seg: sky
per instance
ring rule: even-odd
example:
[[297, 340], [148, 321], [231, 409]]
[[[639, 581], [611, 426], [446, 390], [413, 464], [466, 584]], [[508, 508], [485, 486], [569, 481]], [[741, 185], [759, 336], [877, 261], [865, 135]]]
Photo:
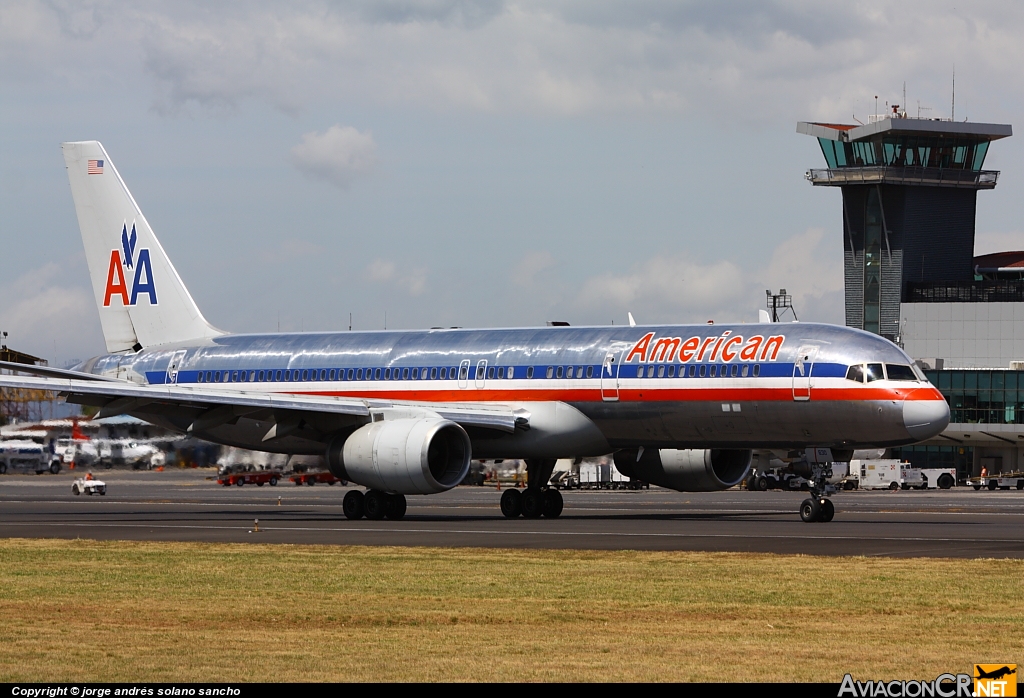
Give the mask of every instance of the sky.
[[[59, 142], [100, 139], [209, 322], [231, 332], [527, 326], [557, 320], [578, 324], [658, 323], [755, 321], [768, 289], [788, 288], [801, 320], [843, 323], [842, 218], [839, 191], [809, 185], [803, 172], [825, 163], [815, 140], [795, 133], [797, 121], [854, 121], [906, 98], [909, 113], [948, 119], [955, 71], [955, 119], [1016, 124], [1024, 103], [1024, 4], [1003, 2], [779, 2], [408, 0], [219, 3], [98, 0], [0, 0], [0, 325], [9, 345], [64, 365], [105, 351]], [[993, 144], [985, 168], [1003, 171], [996, 190], [979, 192], [976, 253], [1024, 248], [1024, 147], [1017, 136]]]

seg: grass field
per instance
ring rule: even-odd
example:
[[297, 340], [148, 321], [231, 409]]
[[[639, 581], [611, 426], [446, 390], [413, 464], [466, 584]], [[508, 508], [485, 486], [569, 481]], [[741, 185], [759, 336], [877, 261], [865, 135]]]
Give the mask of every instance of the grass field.
[[0, 681], [169, 681], [524, 680], [839, 681], [846, 671], [858, 678], [932, 678], [944, 671], [970, 671], [973, 662], [1024, 662], [1024, 561], [805, 557], [745, 554], [233, 545], [0, 539]]

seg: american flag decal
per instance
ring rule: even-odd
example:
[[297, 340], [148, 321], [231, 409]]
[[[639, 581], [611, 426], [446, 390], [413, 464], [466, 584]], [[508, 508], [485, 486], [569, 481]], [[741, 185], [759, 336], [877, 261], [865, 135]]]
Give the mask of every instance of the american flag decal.
[[88, 167], [87, 172], [89, 175], [98, 174], [102, 174], [103, 170], [104, 160], [88, 160]]

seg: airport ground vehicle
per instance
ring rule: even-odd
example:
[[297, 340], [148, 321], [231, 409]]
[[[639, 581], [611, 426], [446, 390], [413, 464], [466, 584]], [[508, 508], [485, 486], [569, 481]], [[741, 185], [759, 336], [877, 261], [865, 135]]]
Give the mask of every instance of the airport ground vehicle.
[[932, 489], [950, 489], [956, 485], [957, 474], [955, 468], [921, 468], [920, 472], [923, 478], [926, 480], [927, 488]]
[[859, 489], [887, 489], [896, 490], [905, 489], [926, 489], [929, 484], [920, 471], [908, 463], [894, 459], [875, 459], [871, 460], [853, 460], [850, 464], [851, 472], [856, 474]]
[[1024, 490], [1024, 473], [1015, 472], [1013, 473], [1004, 473], [968, 478], [966, 484], [972, 487], [977, 491], [982, 489], [983, 487], [993, 491], [997, 489], [1006, 490], [1013, 488], [1020, 490]]
[[[502, 513], [509, 518], [560, 515], [562, 498], [546, 486], [557, 459], [612, 456], [621, 475], [684, 492], [732, 488], [746, 477], [754, 448], [851, 448], [910, 444], [939, 434], [949, 422], [949, 406], [903, 351], [881, 336], [844, 327], [812, 323], [792, 323], [449, 329], [415, 331], [229, 334], [207, 323], [100, 142], [62, 143], [62, 147], [107, 350], [69, 370], [6, 364], [2, 368], [35, 376], [1, 375], [0, 386], [61, 391], [70, 402], [98, 406], [100, 415], [126, 414], [213, 442], [280, 453], [322, 455], [335, 477], [369, 487], [365, 509], [352, 508], [352, 515], [370, 515], [376, 503], [446, 491], [464, 480], [472, 458], [525, 459], [529, 483], [522, 495], [502, 495]], [[830, 521], [832, 509], [820, 502], [831, 493], [823, 464], [807, 470], [813, 498], [820, 501], [804, 519]]]
[[225, 486], [242, 486], [247, 484], [251, 484], [262, 487], [265, 483], [275, 487], [283, 476], [279, 471], [269, 470], [256, 470], [258, 471], [228, 472], [219, 476], [217, 482]]
[[0, 474], [4, 474], [10, 471], [23, 470], [41, 474], [47, 472], [58, 474], [61, 470], [61, 463], [59, 458], [51, 456], [48, 450], [42, 445], [30, 440], [6, 440], [0, 441]]
[[106, 495], [106, 485], [103, 481], [86, 477], [82, 477], [75, 480], [72, 485], [72, 492], [77, 496], [83, 494], [91, 495], [95, 494]]
[[297, 486], [305, 484], [305, 485], [312, 486], [318, 483], [325, 483], [332, 486], [338, 483], [346, 484], [345, 481], [336, 477], [330, 471], [321, 471], [317, 472], [297, 473], [289, 478]]

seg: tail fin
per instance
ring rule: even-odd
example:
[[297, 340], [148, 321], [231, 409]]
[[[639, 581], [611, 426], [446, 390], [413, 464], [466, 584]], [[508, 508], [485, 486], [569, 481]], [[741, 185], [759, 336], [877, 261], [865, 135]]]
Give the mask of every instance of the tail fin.
[[96, 141], [62, 143], [63, 151], [102, 327], [108, 351], [115, 352], [176, 342], [213, 337], [224, 333], [209, 325], [199, 310], [101, 144]]

